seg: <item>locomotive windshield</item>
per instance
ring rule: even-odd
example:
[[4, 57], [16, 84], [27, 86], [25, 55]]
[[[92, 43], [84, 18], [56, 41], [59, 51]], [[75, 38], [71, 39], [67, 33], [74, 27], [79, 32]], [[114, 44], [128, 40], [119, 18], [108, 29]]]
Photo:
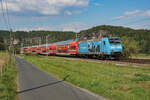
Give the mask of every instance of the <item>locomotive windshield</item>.
[[111, 44], [120, 44], [121, 43], [120, 38], [109, 38], [110, 45]]

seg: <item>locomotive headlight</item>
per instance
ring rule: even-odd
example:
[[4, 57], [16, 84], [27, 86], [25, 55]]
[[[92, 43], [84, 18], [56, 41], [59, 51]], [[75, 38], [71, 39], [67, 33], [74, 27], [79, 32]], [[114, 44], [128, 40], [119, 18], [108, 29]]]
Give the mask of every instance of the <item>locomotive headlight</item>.
[[123, 48], [120, 46], [111, 46], [111, 49], [119, 48], [118, 49]]
[[120, 46], [116, 47], [120, 49], [122, 47]]

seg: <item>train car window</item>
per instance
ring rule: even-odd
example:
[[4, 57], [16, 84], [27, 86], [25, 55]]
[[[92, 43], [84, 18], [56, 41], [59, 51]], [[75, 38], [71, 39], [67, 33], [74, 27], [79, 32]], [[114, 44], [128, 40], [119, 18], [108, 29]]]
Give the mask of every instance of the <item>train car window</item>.
[[76, 48], [75, 44], [74, 46], [73, 44], [71, 47], [72, 50], [75, 50]]
[[67, 44], [67, 48], [69, 49], [69, 44]]

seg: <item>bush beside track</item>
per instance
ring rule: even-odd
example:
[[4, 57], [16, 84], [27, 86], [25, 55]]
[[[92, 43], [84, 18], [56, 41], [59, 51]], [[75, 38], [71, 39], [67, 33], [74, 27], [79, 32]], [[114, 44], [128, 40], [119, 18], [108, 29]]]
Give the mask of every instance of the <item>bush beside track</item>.
[[137, 55], [132, 55], [132, 58], [139, 59], [150, 59], [150, 54], [135, 54]]
[[77, 60], [71, 61], [73, 60], [69, 60], [62, 58], [57, 57], [31, 56], [21, 56], [25, 59], [35, 65], [41, 69], [50, 73], [62, 79], [67, 75], [71, 75], [70, 76], [67, 80], [67, 81], [80, 87], [85, 88], [93, 92], [111, 100], [150, 100], [150, 74], [150, 68], [136, 68], [129, 66], [124, 67], [118, 66], [111, 64], [107, 64], [90, 62]]
[[0, 100], [17, 100], [17, 93], [16, 95], [17, 86], [16, 82], [17, 76], [17, 71], [15, 65], [16, 67], [16, 64], [14, 60], [11, 65], [8, 59], [9, 59], [9, 58], [8, 54], [1, 52], [0, 53], [0, 59], [1, 61], [5, 61], [5, 65], [4, 63], [3, 68], [2, 76], [0, 76]]

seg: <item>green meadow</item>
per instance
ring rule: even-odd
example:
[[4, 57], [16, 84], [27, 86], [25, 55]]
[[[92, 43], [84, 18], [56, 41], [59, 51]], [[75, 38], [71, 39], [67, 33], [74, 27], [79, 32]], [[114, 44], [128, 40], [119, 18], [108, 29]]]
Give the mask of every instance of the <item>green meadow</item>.
[[24, 59], [30, 62], [42, 70], [43, 70], [57, 77], [58, 78], [62, 79], [66, 76], [69, 75], [69, 76], [66, 81], [79, 87], [84, 88], [90, 91], [110, 100], [150, 100], [150, 67], [141, 67], [137, 68], [130, 66], [119, 66], [112, 64], [100, 63], [84, 61], [76, 60], [70, 60], [62, 58], [57, 57], [37, 56], [22, 56]]
[[7, 53], [1, 52], [0, 53], [0, 68], [1, 66], [0, 71], [0, 100], [17, 100], [17, 95], [16, 90], [17, 92], [17, 86], [16, 81], [17, 83], [16, 79], [17, 81], [17, 75], [16, 64], [14, 60], [12, 63], [13, 64], [10, 64], [9, 59], [9, 55]]

